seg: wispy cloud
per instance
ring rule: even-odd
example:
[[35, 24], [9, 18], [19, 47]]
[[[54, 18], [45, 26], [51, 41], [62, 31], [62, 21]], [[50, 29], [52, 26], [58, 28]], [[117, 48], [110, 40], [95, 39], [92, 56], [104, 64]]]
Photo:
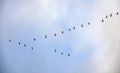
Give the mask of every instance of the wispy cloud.
[[[118, 50], [120, 46], [120, 33], [119, 35], [120, 27], [119, 22], [120, 17], [117, 17], [113, 16], [113, 18], [106, 20], [104, 24], [101, 23], [100, 20], [111, 13], [114, 13], [120, 9], [120, 2], [117, 0], [73, 0], [75, 1], [69, 0], [2, 0], [0, 4], [2, 4], [0, 8], [1, 12], [0, 13], [1, 17], [0, 18], [2, 39], [0, 40], [5, 41], [7, 37], [8, 38], [12, 36], [16, 40], [21, 40], [29, 45], [34, 44], [27, 40], [32, 40], [33, 36], [40, 40], [40, 41], [35, 44], [37, 48], [44, 48], [42, 49], [36, 49], [32, 58], [26, 55], [26, 53], [21, 50], [14, 50], [19, 48], [16, 47], [11, 50], [7, 49], [4, 49], [5, 53], [11, 54], [11, 56], [6, 55], [6, 62], [8, 62], [8, 68], [11, 67], [12, 70], [19, 70], [16, 72], [22, 71], [22, 73], [29, 73], [33, 71], [33, 72], [38, 73], [38, 72], [47, 73], [54, 73], [52, 72], [59, 73], [92, 73], [115, 73], [118, 71], [117, 68], [119, 65], [119, 59], [118, 59], [120, 50]], [[63, 51], [66, 53], [70, 52], [72, 55], [69, 59], [66, 57], [56, 56], [50, 55], [48, 54], [52, 53], [47, 50], [52, 48], [58, 48], [59, 51]], [[8, 42], [2, 42], [3, 49], [5, 48], [9, 48], [9, 45], [5, 46]], [[43, 39], [45, 34], [47, 34], [49, 39], [48, 41], [41, 39], [42, 37]], [[72, 31], [69, 33], [68, 29], [73, 27], [75, 26], [76, 27], [75, 31]], [[57, 33], [57, 38], [54, 39], [53, 36], [54, 33]], [[60, 35], [61, 31], [64, 31], [64, 36]], [[91, 24], [90, 26], [86, 26], [89, 21]], [[16, 54], [17, 54], [21, 55], [20, 56], [18, 60]], [[81, 28], [81, 24], [85, 25], [83, 26], [85, 27]], [[22, 60], [19, 59], [25, 59], [25, 61], [20, 62]], [[11, 58], [14, 58], [14, 61], [12, 62]], [[39, 54], [40, 56], [36, 56], [34, 55]], [[66, 47], [66, 50], [62, 49]], [[28, 60], [32, 60], [30, 61], [28, 63]], [[21, 63], [19, 65], [18, 62], [19, 62]], [[11, 66], [12, 64], [15, 66]], [[32, 65], [32, 69], [30, 68]], [[39, 68], [41, 69], [43, 70], [39, 70]], [[30, 69], [30, 72], [29, 71], [28, 69]]]

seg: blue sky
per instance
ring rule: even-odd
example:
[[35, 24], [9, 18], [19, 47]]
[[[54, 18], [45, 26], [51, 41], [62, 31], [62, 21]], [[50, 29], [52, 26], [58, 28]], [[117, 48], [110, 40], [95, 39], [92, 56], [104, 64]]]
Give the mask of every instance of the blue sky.
[[[101, 24], [100, 19], [104, 18], [105, 15], [111, 12], [119, 11], [119, 4], [120, 3], [115, 0], [110, 0], [112, 1], [106, 0], [59, 0], [33, 0], [35, 1], [29, 0], [3, 0], [5, 1], [1, 1], [1, 11], [0, 16], [1, 14], [0, 21], [0, 38], [1, 42], [0, 43], [0, 59], [1, 71], [3, 71], [3, 73], [99, 73], [104, 73], [108, 72], [111, 73], [115, 70], [111, 71], [109, 70], [113, 67], [116, 67], [116, 65], [114, 66], [114, 60], [112, 65], [111, 63], [112, 59], [110, 62], [106, 63], [109, 60], [106, 60], [106, 44], [110, 49], [109, 45], [113, 40], [109, 41], [110, 43], [105, 39], [106, 40], [102, 39], [108, 35], [105, 35], [103, 31], [107, 33], [110, 33], [106, 31], [111, 29], [109, 28], [111, 27], [101, 26]], [[105, 24], [116, 22], [116, 26], [115, 29], [117, 27], [119, 22], [116, 20], [120, 18], [114, 17], [114, 21], [108, 20]], [[117, 32], [119, 31], [118, 28], [114, 31]], [[81, 24], [84, 24], [83, 28], [82, 29]], [[61, 31], [65, 31], [62, 35]], [[32, 40], [36, 37], [36, 41]], [[120, 42], [116, 41], [114, 41], [118, 44]], [[101, 67], [103, 63], [105, 67]], [[54, 36], [55, 32], [58, 35]], [[19, 42], [22, 44], [18, 45], [18, 43]], [[35, 49], [31, 50], [31, 48], [32, 47]], [[88, 25], [88, 22], [90, 22], [90, 25]], [[70, 27], [71, 31], [68, 31]], [[45, 38], [45, 35], [47, 35], [47, 38]], [[11, 39], [11, 42], [9, 42], [9, 39]], [[24, 44], [26, 44], [26, 47], [24, 47]], [[114, 56], [117, 57], [118, 54]], [[75, 27], [75, 30], [72, 28]], [[53, 51], [56, 49], [56, 52]], [[63, 55], [60, 53], [63, 52]], [[103, 29], [107, 29], [107, 30], [103, 30]], [[115, 47], [114, 45], [113, 43], [113, 47]], [[107, 51], [109, 52], [108, 48]], [[67, 55], [70, 54], [70, 56]], [[108, 69], [105, 68], [108, 67]]]

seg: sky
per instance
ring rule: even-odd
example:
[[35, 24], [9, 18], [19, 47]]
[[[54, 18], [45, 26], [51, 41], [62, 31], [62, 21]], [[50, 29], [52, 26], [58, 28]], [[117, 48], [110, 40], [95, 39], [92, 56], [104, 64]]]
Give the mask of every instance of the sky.
[[[0, 3], [0, 73], [119, 73], [120, 62], [120, 32], [119, 34], [120, 28], [120, 1], [118, 0], [63, 0], [1, 0]], [[119, 13], [117, 16], [117, 12]], [[44, 37], [47, 36], [47, 38]]]

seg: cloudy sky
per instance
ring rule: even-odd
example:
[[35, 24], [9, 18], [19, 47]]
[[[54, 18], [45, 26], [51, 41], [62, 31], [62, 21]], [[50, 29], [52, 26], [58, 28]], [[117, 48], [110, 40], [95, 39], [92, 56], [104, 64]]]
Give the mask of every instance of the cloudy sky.
[[[120, 1], [118, 0], [62, 0], [0, 0], [0, 73], [119, 73], [120, 62], [120, 32], [119, 34], [120, 28]], [[118, 12], [119, 14], [116, 13]]]

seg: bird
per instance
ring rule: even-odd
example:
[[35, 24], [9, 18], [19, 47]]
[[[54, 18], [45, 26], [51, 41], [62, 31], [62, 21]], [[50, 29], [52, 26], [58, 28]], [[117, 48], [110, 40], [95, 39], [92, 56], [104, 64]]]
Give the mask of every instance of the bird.
[[70, 56], [70, 53], [68, 53], [68, 56]]
[[20, 45], [20, 42], [17, 43]]
[[65, 31], [60, 32], [63, 34], [64, 32]]
[[24, 44], [24, 47], [26, 47], [26, 44]]
[[81, 27], [83, 27], [83, 24], [81, 24]]
[[45, 35], [45, 38], [47, 38], [47, 35]]
[[63, 52], [61, 52], [61, 55], [63, 55]]
[[90, 25], [90, 22], [88, 22], [88, 25]]
[[30, 48], [33, 50], [33, 47]]
[[71, 31], [70, 27], [69, 30], [70, 31]]
[[75, 30], [75, 27], [72, 28]]
[[110, 17], [112, 17], [112, 14], [110, 14]]
[[116, 15], [120, 14], [118, 13], [117, 11]]
[[56, 34], [55, 32], [54, 36], [58, 35]]
[[35, 41], [36, 41], [36, 38], [32, 39]]
[[53, 51], [56, 52], [56, 49]]
[[102, 22], [104, 22], [104, 19], [102, 19]]
[[11, 42], [11, 39], [9, 39], [9, 42]]
[[105, 17], [108, 18], [108, 16]]

